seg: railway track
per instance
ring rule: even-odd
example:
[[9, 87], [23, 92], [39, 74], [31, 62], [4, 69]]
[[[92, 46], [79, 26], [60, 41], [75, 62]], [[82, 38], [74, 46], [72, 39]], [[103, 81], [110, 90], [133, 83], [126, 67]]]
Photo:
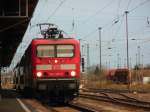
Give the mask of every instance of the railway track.
[[89, 105], [85, 103], [73, 102], [72, 102], [68, 104], [70, 107], [77, 109], [81, 112], [100, 112], [102, 110], [97, 108], [92, 107]]
[[99, 110], [97, 109], [92, 108], [89, 106], [85, 104], [82, 104], [77, 102], [75, 103], [76, 102], [72, 102], [66, 105], [63, 105], [59, 106], [61, 105], [57, 106], [52, 107], [54, 106], [47, 106], [49, 109], [50, 110], [53, 112], [72, 112], [70, 111], [75, 112], [99, 112]]
[[99, 112], [98, 108], [97, 110], [93, 108], [92, 108], [89, 106], [88, 105], [76, 102], [72, 102], [68, 104], [50, 104], [44, 103], [44, 105], [41, 101], [34, 99], [25, 99], [22, 101], [26, 103], [25, 104], [29, 107], [31, 108], [28, 108], [32, 111], [39, 112]]
[[132, 106], [136, 107], [150, 110], [150, 102], [141, 101], [135, 98], [130, 97], [122, 93], [116, 92], [116, 93], [113, 91], [109, 91], [105, 92], [104, 90], [88, 89], [82, 89], [83, 92], [81, 92], [80, 97], [94, 99], [94, 100], [98, 100], [103, 101], [117, 103], [118, 105], [118, 103], [122, 105], [130, 106], [134, 107]]
[[21, 99], [23, 99], [23, 101], [31, 111], [40, 112], [50, 112], [48, 111], [53, 112], [100, 112], [100, 109], [97, 109], [92, 107], [84, 102], [79, 102], [76, 100], [72, 100], [74, 101], [64, 104], [66, 103], [63, 103], [59, 102], [59, 98], [58, 101], [49, 100], [49, 98], [45, 98], [39, 96], [41, 95], [37, 95], [34, 97], [30, 97], [28, 98], [27, 96], [27, 98], [22, 95], [21, 94]]
[[97, 109], [96, 109], [87, 104], [83, 102], [82, 103], [75, 100], [74, 100], [71, 102], [64, 104], [65, 103], [52, 102], [54, 101], [50, 102], [48, 100], [42, 99], [35, 99], [35, 101], [39, 103], [45, 107], [46, 108], [53, 112], [71, 112], [69, 111], [74, 112], [98, 112], [101, 110]]
[[[102, 106], [99, 107], [97, 102], [97, 105], [94, 105], [90, 102], [85, 102], [80, 99], [86, 98], [84, 99], [91, 99], [91, 101], [93, 100], [109, 102], [119, 105], [119, 104], [124, 106], [125, 105], [126, 107], [130, 107], [134, 108], [135, 106], [136, 110], [138, 108], [146, 110], [150, 110], [150, 103], [148, 102], [146, 102], [140, 101], [136, 99], [123, 94], [124, 93], [120, 93], [108, 92], [108, 93], [104, 91], [100, 91], [95, 92], [91, 90], [85, 89], [86, 90], [82, 90], [82, 92], [80, 94], [79, 98], [78, 98], [67, 104], [57, 105], [57, 103], [53, 105], [48, 102], [47, 102], [43, 99], [32, 99], [29, 101], [27, 102], [32, 106], [36, 104], [36, 103], [42, 106], [48, 110], [46, 111], [39, 111], [42, 112], [71, 112], [104, 112], [102, 111], [106, 109], [101, 108]], [[37, 105], [32, 108], [36, 108], [34, 109], [39, 110]], [[37, 110], [36, 112], [38, 112]], [[113, 94], [115, 95], [112, 95]], [[116, 97], [117, 96], [119, 97]], [[78, 100], [79, 99], [81, 100]]]

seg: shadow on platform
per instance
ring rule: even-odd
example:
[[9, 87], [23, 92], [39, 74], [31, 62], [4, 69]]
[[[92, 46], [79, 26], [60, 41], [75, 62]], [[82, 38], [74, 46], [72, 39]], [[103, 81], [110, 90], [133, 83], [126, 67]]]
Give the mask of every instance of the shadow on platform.
[[0, 92], [1, 98], [16, 98], [20, 96], [16, 91], [17, 90], [11, 89], [4, 89], [0, 90]]

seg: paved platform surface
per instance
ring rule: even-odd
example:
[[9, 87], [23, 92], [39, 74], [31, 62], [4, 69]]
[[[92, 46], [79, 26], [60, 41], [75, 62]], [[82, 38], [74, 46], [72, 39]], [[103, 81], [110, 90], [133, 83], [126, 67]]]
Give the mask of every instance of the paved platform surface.
[[26, 112], [24, 108], [22, 106], [19, 101], [21, 101], [19, 99], [19, 95], [17, 94], [15, 90], [1, 90], [0, 93], [0, 112]]

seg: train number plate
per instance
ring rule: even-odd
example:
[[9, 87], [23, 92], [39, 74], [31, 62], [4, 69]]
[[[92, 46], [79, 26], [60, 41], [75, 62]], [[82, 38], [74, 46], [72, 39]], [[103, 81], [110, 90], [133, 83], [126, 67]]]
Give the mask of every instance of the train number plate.
[[60, 65], [53, 65], [52, 68], [54, 70], [60, 70]]

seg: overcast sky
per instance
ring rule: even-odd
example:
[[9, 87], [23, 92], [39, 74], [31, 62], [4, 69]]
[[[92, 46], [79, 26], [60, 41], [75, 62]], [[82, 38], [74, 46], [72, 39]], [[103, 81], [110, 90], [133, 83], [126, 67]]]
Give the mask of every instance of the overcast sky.
[[[89, 44], [90, 48], [90, 65], [95, 65], [99, 64], [99, 44], [98, 40], [99, 38], [98, 31], [98, 27], [102, 27], [102, 31], [101, 35], [102, 39], [102, 64], [108, 67], [117, 67], [118, 63], [122, 67], [124, 67], [126, 63], [126, 50], [125, 17], [125, 11], [129, 11], [128, 16], [128, 20], [129, 42], [129, 52], [130, 62], [132, 66], [136, 64], [136, 54], [140, 53], [140, 63], [149, 64], [150, 62], [150, 4], [150, 0], [40, 0], [35, 10], [33, 17], [31, 21], [31, 26], [29, 26], [22, 43], [20, 45], [14, 58], [13, 63], [11, 66], [18, 61], [24, 50], [30, 42], [32, 38], [37, 38], [39, 30], [33, 25], [40, 23], [46, 22], [53, 23], [57, 25], [68, 34], [68, 35], [77, 39], [81, 39], [81, 45]], [[83, 53], [86, 58], [86, 48]], [[138, 50], [137, 46], [140, 46]], [[113, 49], [107, 49], [111, 47]]]

